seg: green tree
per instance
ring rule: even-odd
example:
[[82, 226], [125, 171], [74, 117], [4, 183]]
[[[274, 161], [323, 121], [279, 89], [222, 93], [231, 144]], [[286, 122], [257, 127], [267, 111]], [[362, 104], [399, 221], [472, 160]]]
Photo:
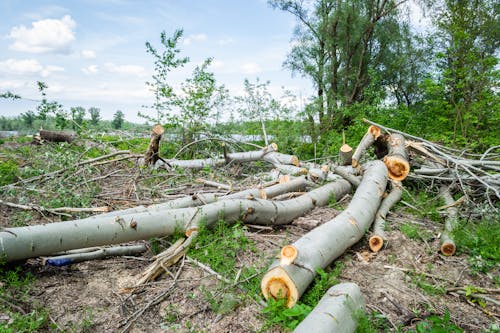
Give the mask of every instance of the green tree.
[[90, 121], [91, 125], [95, 127], [98, 126], [99, 123], [101, 119], [100, 110], [101, 109], [94, 107], [92, 107], [88, 109], [88, 110], [90, 117]]
[[78, 132], [82, 130], [84, 125], [84, 117], [86, 112], [85, 108], [81, 107], [82, 106], [78, 106], [76, 107], [71, 107], [70, 109], [72, 124], [72, 128]]
[[168, 37], [164, 30], [160, 35], [160, 39], [163, 50], [154, 47], [150, 42], [146, 42], [146, 51], [154, 57], [154, 73], [152, 77], [152, 81], [146, 83], [154, 94], [155, 100], [152, 107], [157, 114], [153, 117], [140, 111], [138, 115], [152, 122], [163, 123], [171, 118], [171, 112], [173, 107], [176, 102], [176, 97], [172, 86], [170, 83], [170, 72], [175, 69], [183, 66], [190, 61], [188, 57], [179, 57], [180, 50], [177, 45], [183, 34], [183, 29], [175, 31], [172, 37]]
[[38, 116], [41, 120], [45, 121], [48, 115], [53, 114], [55, 117], [56, 128], [63, 130], [67, 125], [67, 120], [68, 116], [62, 105], [56, 101], [48, 101], [46, 94], [46, 90], [48, 89], [48, 85], [44, 82], [41, 81], [37, 81], [38, 90], [39, 90], [42, 96], [42, 100], [37, 106]]
[[30, 129], [34, 128], [33, 127], [33, 125], [37, 117], [35, 113], [31, 110], [24, 113], [21, 113], [20, 117], [21, 117], [22, 122]]
[[228, 90], [222, 85], [217, 85], [214, 73], [207, 71], [212, 61], [209, 57], [200, 65], [195, 67], [191, 77], [185, 80], [181, 85], [181, 94], [173, 95], [173, 104], [179, 109], [179, 116], [175, 119], [182, 129], [184, 143], [188, 143], [194, 140], [195, 133], [206, 130], [210, 120], [218, 118], [216, 113], [220, 105], [224, 104], [228, 96]]
[[454, 141], [471, 142], [483, 141], [486, 145], [499, 143], [497, 135], [491, 133], [492, 129], [500, 127], [499, 79], [500, 75], [498, 68], [498, 50], [500, 43], [500, 22], [498, 18], [500, 5], [497, 1], [481, 0], [468, 1], [448, 0], [443, 0], [436, 3], [431, 7], [435, 24], [437, 28], [436, 45], [439, 49], [436, 56], [438, 60], [437, 64], [438, 74], [434, 81], [429, 81], [427, 88], [428, 97], [427, 110], [431, 113], [438, 114], [451, 133]]
[[124, 121], [124, 114], [121, 110], [117, 110], [114, 115], [112, 122], [112, 127], [115, 129], [121, 129], [123, 125]]
[[386, 77], [388, 55], [406, 30], [399, 28], [398, 8], [403, 1], [383, 0], [316, 0], [310, 6], [299, 0], [269, 0], [270, 5], [274, 8], [289, 12], [297, 18], [299, 23], [294, 36], [294, 44], [284, 64], [295, 73], [311, 78], [317, 90], [316, 97], [306, 109], [306, 114], [313, 129], [316, 118], [320, 125], [320, 133], [336, 127], [345, 127], [352, 123], [353, 117], [349, 112], [351, 106], [357, 103], [374, 103], [384, 98], [387, 88], [383, 79]]

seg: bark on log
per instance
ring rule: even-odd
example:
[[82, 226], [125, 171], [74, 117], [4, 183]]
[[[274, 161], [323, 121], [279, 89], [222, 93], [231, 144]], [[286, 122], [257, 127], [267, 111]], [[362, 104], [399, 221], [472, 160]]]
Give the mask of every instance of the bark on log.
[[300, 164], [300, 162], [297, 156], [285, 154], [274, 151], [267, 154], [263, 157], [264, 160], [274, 164], [272, 165], [283, 164], [293, 165], [298, 167]]
[[144, 165], [154, 165], [159, 159], [159, 148], [162, 136], [164, 132], [163, 125], [157, 124], [153, 126], [151, 133], [151, 137], [149, 145], [144, 157]]
[[292, 220], [319, 205], [326, 205], [332, 196], [339, 199], [349, 191], [351, 187], [349, 183], [343, 179], [336, 182], [325, 185], [298, 198], [278, 202], [256, 199], [234, 199], [222, 200], [200, 207], [175, 209], [114, 216], [97, 216], [91, 219], [86, 219], [23, 227], [0, 229], [0, 256], [8, 262], [46, 255], [62, 251], [80, 248], [123, 243], [131, 241], [148, 239], [155, 237], [171, 235], [182, 229], [188, 235], [198, 229], [200, 223], [206, 223], [209, 227], [220, 219], [222, 213], [226, 222], [230, 223], [239, 220], [253, 224], [279, 225], [291, 222]]
[[339, 152], [340, 164], [344, 166], [352, 165], [353, 151], [352, 146], [351, 148], [348, 144], [344, 144], [340, 147]]
[[363, 153], [368, 147], [374, 143], [377, 138], [381, 135], [381, 131], [379, 127], [375, 126], [371, 125], [373, 126], [370, 126], [357, 147], [352, 157], [352, 165], [353, 167], [357, 167], [359, 165], [359, 161]]
[[145, 252], [147, 249], [146, 245], [142, 244], [137, 245], [125, 246], [120, 246], [104, 248], [100, 248], [93, 250], [85, 252], [76, 253], [72, 253], [43, 259], [43, 265], [55, 266], [59, 267], [90, 260], [99, 259], [105, 258], [111, 256], [129, 256], [134, 255]]
[[53, 142], [64, 142], [71, 143], [76, 138], [76, 134], [71, 132], [54, 131], [50, 131], [41, 129], [39, 133], [40, 133], [40, 136], [41, 140]]
[[455, 201], [452, 196], [450, 192], [449, 187], [443, 186], [440, 190], [440, 194], [445, 202], [447, 214], [448, 215], [445, 221], [444, 229], [442, 233], [441, 240], [441, 244], [440, 249], [442, 254], [448, 256], [452, 256], [456, 250], [456, 246], [452, 236], [453, 229], [457, 222], [458, 208], [454, 205]]
[[383, 246], [386, 239], [385, 232], [385, 220], [388, 213], [392, 206], [401, 199], [402, 195], [402, 186], [401, 182], [397, 181], [391, 181], [392, 187], [390, 192], [383, 200], [376, 214], [375, 220], [374, 222], [373, 233], [369, 240], [369, 245], [370, 249], [374, 252], [378, 252]]
[[388, 169], [390, 178], [396, 180], [401, 181], [405, 179], [408, 175], [410, 170], [410, 166], [409, 164], [405, 146], [405, 141], [404, 137], [400, 134], [392, 134], [389, 139], [388, 144], [389, 151], [388, 155], [384, 157], [384, 162]]
[[270, 297], [277, 298], [281, 296], [286, 298], [288, 307], [292, 307], [303, 293], [314, 278], [318, 268], [325, 268], [348, 248], [361, 239], [373, 220], [380, 203], [386, 187], [388, 174], [386, 166], [380, 161], [374, 161], [367, 164], [363, 179], [346, 210], [332, 220], [316, 228], [302, 237], [290, 246], [297, 248], [298, 256], [290, 265], [282, 265], [280, 260], [276, 260], [270, 267], [261, 282], [261, 290], [266, 299]]
[[330, 288], [312, 311], [294, 330], [295, 333], [329, 333], [333, 332], [350, 333], [355, 332], [358, 323], [356, 317], [358, 311], [365, 309], [365, 301], [358, 285], [354, 283], [347, 282], [338, 284]]

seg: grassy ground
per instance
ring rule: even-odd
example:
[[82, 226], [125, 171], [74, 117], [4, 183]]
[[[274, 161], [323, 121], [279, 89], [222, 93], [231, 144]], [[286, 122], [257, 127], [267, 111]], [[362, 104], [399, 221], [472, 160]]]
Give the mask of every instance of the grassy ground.
[[[131, 332], [285, 332], [291, 330], [307, 315], [330, 286], [343, 281], [357, 282], [367, 302], [366, 312], [356, 314], [359, 320], [358, 332], [497, 332], [500, 308], [486, 298], [498, 300], [499, 288], [500, 226], [497, 215], [487, 215], [483, 220], [463, 219], [455, 232], [458, 254], [453, 257], [444, 257], [437, 252], [440, 232], [444, 218], [437, 209], [442, 204], [422, 188], [409, 183], [403, 201], [410, 205], [398, 204], [388, 219], [388, 245], [378, 254], [369, 253], [366, 237], [324, 270], [319, 270], [316, 279], [295, 307], [286, 310], [280, 301], [264, 302], [260, 292], [260, 279], [282, 246], [294, 241], [307, 232], [307, 225], [324, 223], [334, 217], [348, 203], [347, 199], [330, 207], [319, 208], [288, 225], [278, 228], [255, 228], [239, 224], [229, 226], [221, 221], [213, 230], [202, 229], [186, 256], [159, 279], [133, 295], [123, 293], [123, 288], [133, 283], [148, 264], [147, 258], [175, 243], [176, 237], [148, 240], [150, 251], [139, 257], [123, 257], [92, 261], [61, 268], [43, 266], [38, 258], [14, 265], [4, 265], [0, 274], [0, 332], [118, 332], [140, 309], [146, 309], [131, 326]], [[0, 199], [7, 202], [36, 205], [46, 208], [107, 206], [117, 209], [165, 201], [209, 189], [193, 181], [197, 176], [227, 183], [229, 174], [233, 183], [243, 187], [255, 185], [255, 174], [269, 168], [263, 163], [245, 166], [232, 165], [219, 170], [207, 168], [195, 174], [183, 171], [154, 171], [138, 167], [132, 159], [97, 165], [75, 166], [78, 162], [118, 150], [130, 150], [135, 153], [142, 153], [147, 145], [148, 139], [104, 138], [100, 143], [81, 141], [74, 144], [48, 144], [33, 147], [26, 139], [3, 140], [0, 145]], [[1, 206], [0, 227], [31, 225], [83, 217], [90, 214], [56, 215], [38, 210], [24, 210]], [[13, 186], [3, 186], [57, 171], [64, 170], [56, 175]], [[147, 306], [160, 296], [161, 300], [152, 306]]]

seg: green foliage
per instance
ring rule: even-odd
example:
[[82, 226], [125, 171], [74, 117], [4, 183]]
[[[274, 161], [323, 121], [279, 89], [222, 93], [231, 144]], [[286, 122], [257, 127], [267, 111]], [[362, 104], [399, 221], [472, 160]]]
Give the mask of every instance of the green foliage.
[[410, 239], [419, 239], [420, 237], [420, 231], [419, 227], [413, 224], [408, 223], [404, 223], [400, 228], [400, 231], [407, 237]]
[[315, 278], [311, 286], [304, 294], [301, 299], [301, 302], [309, 306], [314, 307], [325, 294], [329, 288], [334, 285], [340, 283], [338, 279], [341, 273], [344, 266], [342, 262], [336, 262], [334, 268], [328, 273], [323, 270], [319, 267], [316, 271], [318, 275]]
[[90, 116], [90, 121], [91, 125], [95, 127], [99, 125], [100, 119], [101, 121], [100, 109], [95, 107], [92, 107], [88, 109], [88, 112]]
[[500, 261], [500, 247], [497, 245], [500, 244], [500, 225], [494, 217], [490, 219], [485, 219], [476, 222], [470, 221], [463, 221], [454, 229], [453, 234], [458, 253], [467, 253], [469, 256], [469, 261], [474, 271], [486, 273], [496, 267]]
[[0, 186], [8, 184], [15, 182], [19, 174], [19, 168], [16, 162], [12, 160], [7, 160], [5, 161], [0, 161]]
[[450, 321], [450, 315], [448, 310], [446, 310], [445, 314], [441, 317], [437, 315], [433, 315], [429, 317], [425, 320], [419, 322], [416, 326], [414, 330], [410, 330], [407, 332], [414, 333], [458, 333], [463, 332], [463, 330]]
[[124, 119], [124, 115], [122, 111], [121, 110], [117, 110], [114, 115], [112, 122], [112, 127], [115, 129], [121, 129], [123, 125]]
[[354, 315], [357, 320], [358, 324], [356, 328], [356, 333], [375, 333], [389, 331], [389, 322], [386, 316], [381, 314], [376, 311], [372, 311], [372, 312], [368, 314], [361, 310], [354, 314]]
[[283, 298], [276, 300], [270, 298], [267, 303], [266, 307], [262, 311], [266, 318], [266, 323], [264, 329], [277, 325], [290, 329], [294, 329], [300, 322], [304, 320], [307, 315], [312, 311], [312, 307], [301, 303], [297, 303], [291, 308], [286, 308], [286, 300]]
[[426, 282], [426, 278], [425, 275], [414, 274], [416, 275], [412, 275], [412, 282], [418, 287], [425, 291], [427, 294], [432, 295], [444, 295], [446, 292], [445, 288], [431, 284]]

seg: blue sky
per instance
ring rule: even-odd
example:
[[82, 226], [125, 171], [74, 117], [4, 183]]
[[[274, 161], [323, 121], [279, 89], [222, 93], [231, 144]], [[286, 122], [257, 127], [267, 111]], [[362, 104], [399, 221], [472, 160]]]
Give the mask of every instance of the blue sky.
[[[123, 111], [127, 120], [143, 121], [136, 116], [142, 105], [152, 104], [152, 97], [145, 84], [152, 77], [153, 59], [145, 50], [145, 42], [149, 41], [158, 46], [160, 32], [164, 30], [170, 35], [178, 28], [184, 28], [184, 37], [181, 43], [182, 55], [191, 57], [191, 65], [177, 72], [171, 77], [175, 85], [190, 75], [193, 67], [208, 57], [215, 58], [211, 69], [215, 74], [218, 82], [225, 85], [233, 95], [242, 94], [244, 78], [271, 82], [271, 92], [278, 95], [283, 86], [305, 99], [313, 91], [309, 80], [291, 76], [289, 71], [281, 67], [290, 48], [290, 41], [296, 21], [291, 15], [270, 8], [265, 0], [196, 0], [135, 1], [113, 0], [51, 1], [35, 1], [1, 0], [0, 8], [0, 92], [11, 91], [27, 98], [40, 99], [40, 95], [36, 89], [36, 81], [44, 81], [49, 85], [48, 98], [61, 102], [68, 110], [70, 106], [100, 107], [103, 118], [111, 119], [114, 112], [119, 109]], [[36, 102], [6, 100], [0, 99], [0, 115], [15, 115], [35, 108]]]

